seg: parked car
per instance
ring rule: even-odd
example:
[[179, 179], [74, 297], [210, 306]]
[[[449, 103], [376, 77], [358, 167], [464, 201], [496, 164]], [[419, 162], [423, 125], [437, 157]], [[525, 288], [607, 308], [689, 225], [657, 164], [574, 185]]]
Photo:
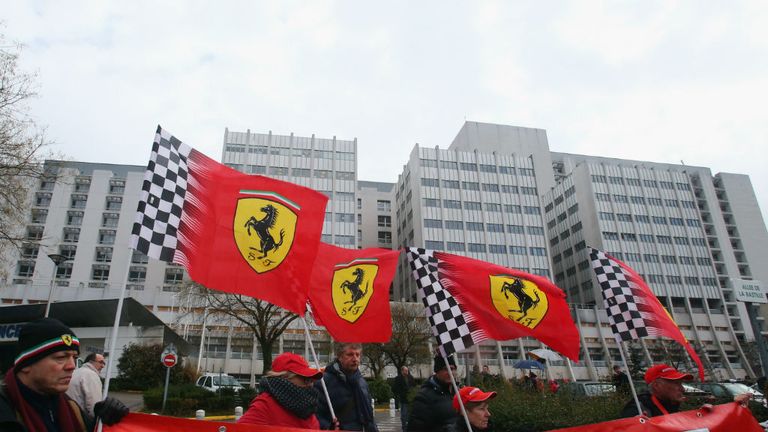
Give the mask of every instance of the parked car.
[[230, 388], [237, 392], [244, 388], [237, 379], [227, 374], [207, 373], [197, 379], [196, 385], [210, 391], [215, 392], [223, 388]]
[[731, 399], [735, 396], [741, 394], [748, 393], [752, 393], [752, 400], [764, 406], [767, 406], [765, 396], [759, 391], [742, 383], [734, 382], [724, 382], [722, 383], [691, 383], [691, 385], [712, 394], [715, 398]]
[[615, 387], [612, 383], [600, 382], [570, 382], [562, 384], [559, 391], [565, 391], [577, 396], [598, 396], [607, 395], [615, 393]]

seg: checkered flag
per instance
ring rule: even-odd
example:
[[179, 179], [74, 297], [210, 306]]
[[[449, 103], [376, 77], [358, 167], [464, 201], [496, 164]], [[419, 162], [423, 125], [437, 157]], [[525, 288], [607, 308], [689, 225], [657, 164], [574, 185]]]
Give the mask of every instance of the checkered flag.
[[180, 245], [180, 226], [182, 222], [184, 204], [187, 199], [188, 189], [190, 181], [190, 156], [194, 150], [158, 126], [149, 161], [145, 175], [129, 246], [153, 258], [168, 262], [184, 262], [184, 256], [177, 256], [177, 252], [183, 249]]
[[418, 287], [419, 296], [423, 303], [434, 335], [437, 339], [441, 351], [446, 357], [456, 352], [460, 352], [487, 338], [482, 331], [474, 328], [472, 316], [463, 310], [452, 294], [443, 287], [439, 279], [439, 262], [432, 251], [419, 248], [406, 248], [406, 254]]
[[614, 335], [618, 340], [625, 341], [638, 339], [650, 335], [649, 328], [638, 305], [636, 293], [637, 289], [633, 289], [633, 285], [628, 279], [621, 266], [604, 252], [591, 248], [590, 255], [592, 266], [601, 287], [605, 306]]

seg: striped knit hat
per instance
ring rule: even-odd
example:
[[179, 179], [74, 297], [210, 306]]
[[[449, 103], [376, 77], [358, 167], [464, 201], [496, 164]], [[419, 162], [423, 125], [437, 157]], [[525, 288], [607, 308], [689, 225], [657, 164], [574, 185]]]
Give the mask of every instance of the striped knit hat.
[[18, 347], [18, 352], [14, 364], [14, 372], [17, 372], [23, 368], [35, 363], [48, 355], [59, 351], [74, 350], [79, 353], [79, 340], [68, 327], [58, 320], [51, 318], [45, 318], [30, 322], [23, 326], [19, 332]]

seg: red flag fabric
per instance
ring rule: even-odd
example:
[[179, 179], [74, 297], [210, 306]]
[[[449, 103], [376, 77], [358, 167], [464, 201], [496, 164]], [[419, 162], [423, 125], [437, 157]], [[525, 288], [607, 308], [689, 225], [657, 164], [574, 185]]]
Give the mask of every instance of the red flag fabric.
[[572, 319], [563, 291], [543, 277], [469, 258], [446, 253], [409, 247], [407, 254], [433, 329], [444, 354], [461, 351], [488, 338], [499, 340], [508, 340], [526, 336], [535, 338], [574, 361], [578, 361], [580, 343], [577, 329]]
[[233, 423], [224, 421], [211, 421], [136, 413], [129, 413], [117, 424], [111, 426], [103, 425], [103, 432], [215, 432], [219, 431], [234, 432], [305, 432], [310, 430], [278, 426], [271, 426]]
[[262, 176], [243, 174], [211, 159], [180, 141], [158, 126], [140, 197], [130, 246], [152, 258], [184, 265], [193, 280], [211, 289], [256, 297], [303, 316], [307, 300], [311, 266], [316, 256], [328, 197], [312, 189]]
[[635, 417], [606, 422], [556, 430], [556, 432], [667, 432], [690, 431], [729, 432], [735, 431], [744, 432], [763, 432], [764, 430], [749, 410], [736, 402], [714, 406], [711, 411], [705, 410], [688, 411], [667, 415], [648, 418]]
[[590, 255], [593, 269], [601, 286], [605, 306], [614, 335], [620, 341], [632, 340], [647, 336], [666, 336], [676, 341], [682, 345], [697, 365], [701, 381], [705, 381], [704, 368], [699, 357], [667, 311], [650, 288], [634, 270], [624, 263], [604, 252], [590, 247]]
[[395, 273], [399, 251], [374, 248], [357, 250], [343, 248], [321, 243], [312, 273], [312, 278], [309, 299], [316, 322], [325, 327], [330, 335], [339, 342], [386, 342], [390, 340], [392, 329], [391, 314], [389, 302], [389, 288]]

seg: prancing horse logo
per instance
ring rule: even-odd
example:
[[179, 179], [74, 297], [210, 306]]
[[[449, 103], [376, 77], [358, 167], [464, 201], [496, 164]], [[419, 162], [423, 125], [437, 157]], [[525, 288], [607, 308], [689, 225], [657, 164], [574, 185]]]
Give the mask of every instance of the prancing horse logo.
[[532, 329], [536, 327], [544, 317], [548, 308], [548, 299], [545, 293], [533, 282], [519, 277], [501, 274], [501, 275], [490, 275], [490, 292], [492, 301], [497, 311], [506, 318]]
[[242, 256], [257, 273], [265, 273], [278, 267], [288, 255], [294, 240], [297, 218], [296, 213], [289, 207], [279, 202], [264, 198], [239, 198], [233, 224], [235, 241]]
[[374, 264], [359, 264], [335, 270], [332, 283], [332, 298], [335, 310], [339, 317], [351, 323], [353, 323], [362, 316], [373, 294], [375, 278], [378, 271], [378, 266]]

